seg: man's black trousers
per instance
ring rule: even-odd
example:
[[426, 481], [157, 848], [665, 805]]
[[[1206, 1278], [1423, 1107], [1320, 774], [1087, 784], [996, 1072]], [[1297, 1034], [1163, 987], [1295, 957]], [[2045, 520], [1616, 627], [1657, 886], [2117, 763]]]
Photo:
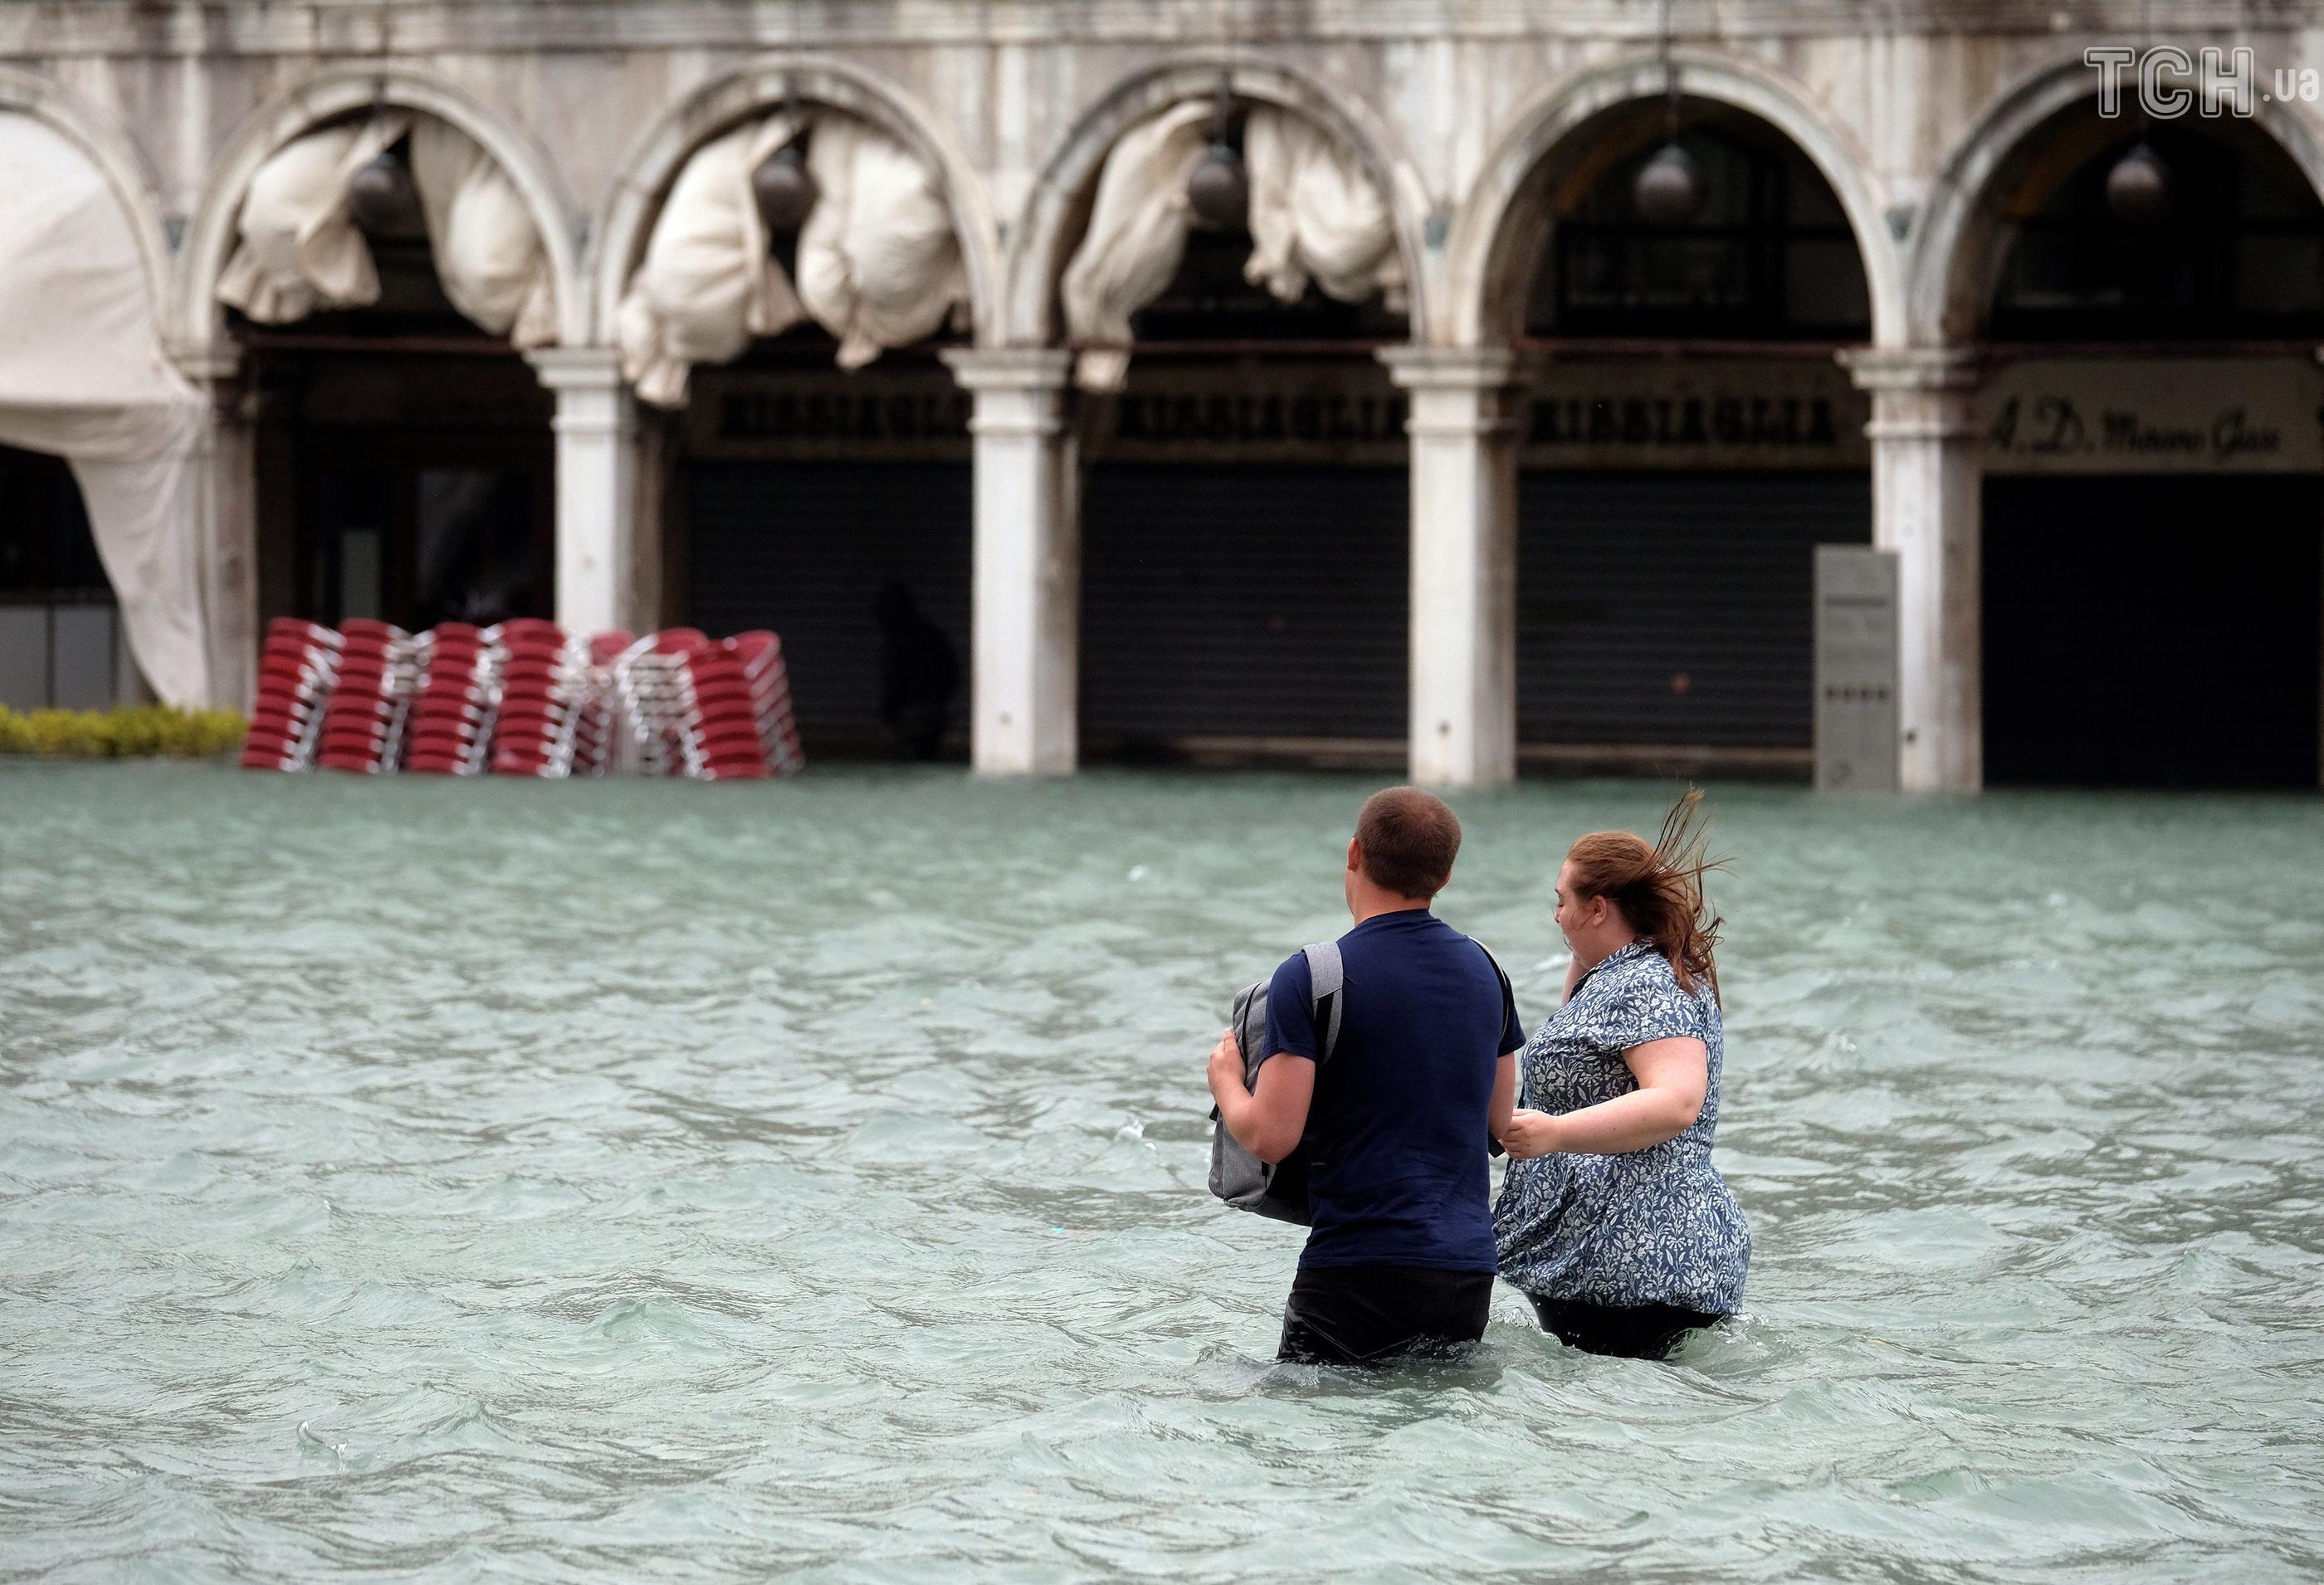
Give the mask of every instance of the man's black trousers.
[[1339, 1364], [1383, 1364], [1417, 1350], [1438, 1350], [1472, 1342], [1482, 1337], [1489, 1316], [1494, 1274], [1388, 1265], [1301, 1267], [1287, 1300], [1277, 1360]]

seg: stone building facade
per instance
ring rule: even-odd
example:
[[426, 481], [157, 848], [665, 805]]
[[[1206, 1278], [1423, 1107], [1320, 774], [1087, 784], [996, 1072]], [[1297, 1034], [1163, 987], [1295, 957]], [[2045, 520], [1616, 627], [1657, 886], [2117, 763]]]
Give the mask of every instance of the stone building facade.
[[[899, 578], [964, 651], [964, 734], [981, 770], [1062, 772], [1094, 747], [1346, 753], [1401, 738], [1416, 779], [1479, 785], [1581, 750], [1619, 762], [1796, 765], [1807, 746], [1806, 561], [1813, 541], [1868, 542], [1897, 553], [1902, 785], [1972, 790], [1990, 780], [2317, 781], [2324, 338], [2324, 17], [2300, 5], [1618, 0], [1554, 5], [1500, 0], [12, 0], [0, 6], [0, 111], [57, 127], [104, 173], [138, 239], [169, 357], [208, 398], [199, 530], [213, 692], [240, 701], [263, 619], [383, 594], [348, 572], [346, 484], [300, 471], [338, 435], [370, 465], [398, 451], [443, 491], [526, 480], [493, 511], [537, 524], [538, 601], [573, 627], [805, 622], [794, 665], [812, 734], [814, 597], [854, 605]], [[698, 382], [684, 413], [642, 412], [614, 351], [618, 310], [671, 183], [707, 139], [778, 105], [826, 106], [879, 126], [939, 173], [968, 281], [969, 326], [846, 375], [812, 346], [761, 348]], [[1076, 392], [1057, 290], [1109, 151], [1157, 109], [1222, 96], [1320, 125], [1386, 195], [1407, 290], [1399, 312], [1314, 306], [1283, 331], [1225, 284], [1140, 324], [1129, 390], [1103, 401]], [[555, 341], [520, 355], [401, 321], [269, 336], [226, 311], [217, 291], [254, 173], [300, 133], [388, 105], [456, 125], [503, 169], [538, 223], [554, 282]], [[2251, 51], [2250, 114], [2103, 116], [2088, 48], [2152, 43]], [[1694, 136], [1713, 215], [1675, 240], [1632, 224], [1630, 174], [1663, 142]], [[2170, 214], [2133, 226], [2091, 207], [2127, 140], [2144, 135], [2172, 165]], [[829, 636], [833, 717], [869, 718], [872, 627], [850, 615]]]

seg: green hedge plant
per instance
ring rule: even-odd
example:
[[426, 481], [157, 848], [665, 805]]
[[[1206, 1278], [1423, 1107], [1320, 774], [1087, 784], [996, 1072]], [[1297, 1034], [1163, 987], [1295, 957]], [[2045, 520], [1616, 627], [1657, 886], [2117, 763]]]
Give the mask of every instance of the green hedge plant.
[[184, 710], [156, 705], [85, 712], [51, 709], [19, 713], [0, 705], [0, 753], [31, 754], [56, 758], [218, 757], [239, 749], [247, 731], [246, 719], [233, 710]]

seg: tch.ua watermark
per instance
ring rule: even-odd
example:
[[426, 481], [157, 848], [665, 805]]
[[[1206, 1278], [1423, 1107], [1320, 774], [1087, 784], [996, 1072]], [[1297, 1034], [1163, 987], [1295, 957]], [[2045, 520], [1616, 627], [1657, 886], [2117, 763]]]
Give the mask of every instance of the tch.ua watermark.
[[2143, 51], [2124, 44], [2087, 48], [2083, 60], [2099, 73], [2098, 110], [2102, 117], [2114, 118], [2125, 114], [2126, 97], [2134, 97], [2141, 113], [2154, 119], [2173, 119], [2194, 111], [2205, 117], [2253, 116], [2261, 102], [2324, 102], [2324, 74], [2315, 68], [2273, 70], [2267, 88], [2262, 89], [2251, 49], [2206, 47], [2193, 53], [2174, 45], [2155, 46]]

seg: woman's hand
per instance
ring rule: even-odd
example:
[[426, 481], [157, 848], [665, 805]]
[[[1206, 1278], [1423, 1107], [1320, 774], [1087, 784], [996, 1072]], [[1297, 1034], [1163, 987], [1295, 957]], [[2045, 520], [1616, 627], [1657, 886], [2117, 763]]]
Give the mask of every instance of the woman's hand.
[[1230, 1028], [1224, 1032], [1210, 1055], [1207, 1066], [1208, 1084], [1215, 1101], [1224, 1103], [1230, 1094], [1248, 1094], [1243, 1079], [1245, 1065], [1234, 1032]]
[[1512, 1160], [1532, 1159], [1558, 1150], [1562, 1120], [1556, 1116], [1520, 1107], [1513, 1111], [1508, 1127], [1499, 1137], [1499, 1143]]

